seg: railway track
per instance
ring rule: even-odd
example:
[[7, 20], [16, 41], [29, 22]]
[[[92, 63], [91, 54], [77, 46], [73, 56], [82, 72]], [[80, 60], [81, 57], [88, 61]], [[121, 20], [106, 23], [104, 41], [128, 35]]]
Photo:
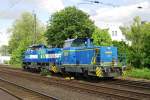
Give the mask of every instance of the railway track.
[[150, 90], [150, 82], [146, 82], [136, 81], [126, 80], [116, 79], [112, 81], [107, 82], [109, 83], [107, 84], [113, 84], [125, 86], [128, 86], [137, 88]]
[[37, 75], [33, 74], [32, 75], [27, 73], [27, 74], [20, 72], [15, 71], [17, 72], [15, 73], [11, 71], [7, 71], [9, 70], [5, 71], [4, 70], [2, 71], [1, 72], [1, 73], [10, 74], [14, 75], [12, 76], [17, 76], [29, 79], [36, 81], [40, 81], [39, 80], [44, 82], [45, 83], [50, 83], [54, 85], [61, 86], [68, 88], [70, 88], [74, 90], [87, 92], [91, 94], [100, 95], [104, 95], [108, 97], [110, 97], [110, 96], [114, 98], [125, 100], [144, 100], [142, 99], [147, 100], [149, 100], [150, 96], [150, 93], [145, 93], [141, 91], [142, 92], [137, 91], [139, 92], [135, 91], [126, 89], [122, 89], [115, 87], [109, 87], [106, 85], [105, 84], [101, 85], [97, 85], [91, 84], [84, 82], [79, 82], [75, 80], [69, 81], [64, 80], [60, 79], [51, 78], [49, 79], [44, 77], [40, 77], [38, 76], [37, 78]]
[[1, 78], [0, 79], [0, 89], [4, 91], [13, 96], [19, 100], [59, 100], [58, 98], [51, 96], [48, 95], [40, 92], [38, 91], [33, 90], [17, 84], [15, 82], [11, 82], [5, 79]]
[[[99, 95], [103, 95], [102, 94], [107, 96], [111, 96], [115, 98], [116, 97], [119, 99], [126, 100], [124, 99], [128, 100], [132, 99], [133, 100], [143, 100], [141, 99], [148, 100], [150, 98], [150, 94], [148, 93], [137, 92], [129, 90], [125, 89], [127, 90], [119, 89], [118, 87], [118, 89], [115, 87], [109, 87], [105, 85], [94, 85], [86, 83], [83, 83], [79, 82], [81, 83], [73, 81], [71, 82], [64, 82], [62, 83], [61, 81], [61, 85], [63, 85], [64, 87], [64, 85], [68, 87], [68, 86], [72, 88], [76, 88], [74, 89], [78, 88], [82, 90], [85, 90], [91, 93]], [[58, 84], [58, 80], [57, 82], [53, 82], [56, 84]]]
[[[138, 81], [124, 80], [118, 79], [115, 79], [111, 80], [106, 80], [98, 82], [100, 85], [101, 83], [104, 84], [117, 85], [121, 86], [125, 86], [133, 88], [140, 89], [150, 90], [150, 82], [142, 82], [144, 81], [140, 82], [142, 81]], [[8, 69], [13, 70], [17, 70], [22, 71], [19, 69], [13, 69], [9, 67], [8, 68]], [[7, 70], [7, 68], [5, 67], [1, 67], [3, 68]]]

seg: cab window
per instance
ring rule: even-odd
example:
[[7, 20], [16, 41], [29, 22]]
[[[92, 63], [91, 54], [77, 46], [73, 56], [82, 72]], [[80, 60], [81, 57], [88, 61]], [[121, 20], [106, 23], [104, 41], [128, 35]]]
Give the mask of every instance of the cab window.
[[81, 39], [76, 39], [78, 40], [74, 40], [71, 45], [73, 47], [83, 47], [87, 45], [87, 42], [86, 41]]

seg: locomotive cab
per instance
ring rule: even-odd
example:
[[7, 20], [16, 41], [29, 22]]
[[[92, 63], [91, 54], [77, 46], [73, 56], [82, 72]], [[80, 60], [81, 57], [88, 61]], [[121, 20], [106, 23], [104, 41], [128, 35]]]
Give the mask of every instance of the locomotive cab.
[[71, 47], [89, 47], [93, 46], [93, 39], [85, 38], [78, 38], [76, 39], [69, 39], [65, 41], [64, 48]]

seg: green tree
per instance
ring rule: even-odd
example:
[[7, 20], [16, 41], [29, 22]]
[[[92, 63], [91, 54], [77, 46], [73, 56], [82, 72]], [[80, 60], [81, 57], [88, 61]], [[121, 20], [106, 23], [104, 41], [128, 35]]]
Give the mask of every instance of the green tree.
[[113, 46], [117, 47], [118, 51], [118, 54], [119, 62], [122, 62], [123, 64], [130, 65], [131, 57], [132, 50], [131, 52], [132, 49], [131, 46], [130, 46], [123, 41], [114, 41], [112, 42]]
[[94, 30], [95, 26], [93, 22], [89, 19], [89, 15], [78, 9], [74, 7], [68, 7], [60, 11], [53, 14], [50, 18], [47, 29], [46, 36], [48, 39], [47, 38], [48, 44], [49, 44], [53, 46], [53, 47], [57, 46], [58, 47], [62, 47], [64, 42], [67, 38], [84, 37], [91, 37], [92, 34]]
[[[9, 51], [11, 55], [12, 53], [11, 62], [11, 63], [16, 64], [22, 63], [21, 62], [21, 58], [22, 60], [23, 53], [27, 48], [28, 46], [33, 44], [33, 40], [35, 39], [34, 36], [35, 38], [34, 29], [34, 18], [32, 14], [27, 12], [23, 13], [21, 17], [15, 21], [10, 31], [12, 32], [12, 33], [9, 43]], [[37, 41], [36, 39], [36, 44], [42, 43], [46, 43], [46, 38], [44, 36], [44, 28], [42, 24], [37, 20], [36, 23], [37, 28], [36, 33], [37, 31], [36, 35], [37, 37], [36, 36]]]
[[134, 20], [133, 24], [129, 27], [121, 27], [121, 29], [123, 33], [126, 37], [127, 40], [130, 41], [131, 41], [132, 50], [131, 57], [132, 57], [131, 62], [133, 66], [137, 67], [141, 67], [147, 65], [146, 62], [150, 60], [147, 59], [149, 59], [148, 57], [149, 53], [147, 51], [147, 46], [150, 46], [150, 43], [147, 38], [148, 37], [150, 33], [149, 28], [150, 28], [149, 24], [141, 23], [141, 21], [140, 17], [135, 17]]
[[104, 30], [97, 28], [96, 28], [93, 34], [92, 33], [92, 37], [94, 41], [93, 41], [96, 46], [110, 46], [112, 43], [111, 37], [110, 34], [109, 34], [107, 29], [102, 29]]
[[142, 38], [143, 45], [142, 46], [142, 50], [144, 53], [144, 58], [143, 56], [144, 60], [143, 58], [144, 62], [143, 60], [144, 64], [144, 66], [148, 67], [149, 69], [150, 67], [150, 23], [145, 23], [144, 25], [143, 23], [142, 30], [141, 30], [143, 34], [143, 40]]

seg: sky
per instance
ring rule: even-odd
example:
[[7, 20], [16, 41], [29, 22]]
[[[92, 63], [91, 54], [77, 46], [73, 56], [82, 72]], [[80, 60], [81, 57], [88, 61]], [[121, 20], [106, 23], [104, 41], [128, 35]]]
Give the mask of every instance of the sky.
[[[3, 45], [7, 45], [10, 37], [10, 32], [9, 34], [8, 29], [10, 29], [15, 20], [19, 18], [23, 12], [29, 12], [33, 13], [33, 11], [36, 13], [39, 20], [46, 25], [48, 21], [50, 16], [57, 11], [59, 11], [64, 8], [70, 6], [75, 6], [79, 9], [82, 10], [90, 15], [90, 17], [95, 23], [98, 27], [100, 27], [104, 24], [108, 23], [119, 24], [128, 24], [132, 22], [134, 17], [136, 16], [140, 16], [143, 21], [150, 21], [150, 0], [96, 0], [103, 3], [104, 4], [98, 4], [90, 3], [91, 1], [95, 1], [93, 0], [0, 0], [0, 46]], [[139, 6], [143, 7], [141, 8], [143, 9], [138, 9]]]

